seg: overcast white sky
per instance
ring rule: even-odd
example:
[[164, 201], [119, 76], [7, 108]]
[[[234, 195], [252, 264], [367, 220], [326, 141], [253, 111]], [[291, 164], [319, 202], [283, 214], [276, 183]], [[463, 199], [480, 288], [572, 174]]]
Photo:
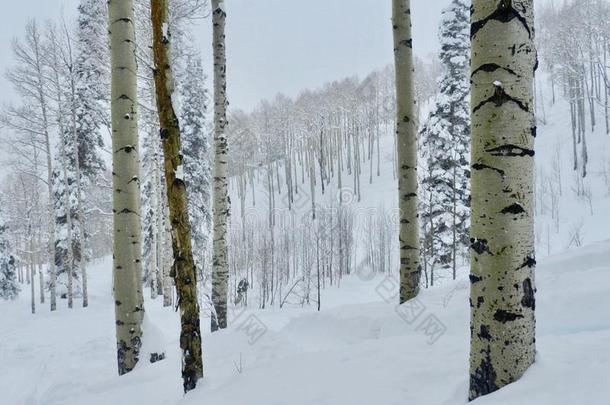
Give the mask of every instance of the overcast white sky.
[[[228, 88], [231, 108], [252, 109], [261, 98], [272, 98], [278, 91], [293, 96], [306, 87], [316, 87], [328, 81], [356, 74], [362, 76], [392, 61], [391, 14], [391, 0], [226, 0], [228, 12], [227, 28]], [[13, 37], [22, 35], [27, 21], [32, 17], [39, 20], [60, 19], [62, 11], [68, 20], [74, 18], [79, 0], [21, 0], [14, 2], [2, 1], [5, 18], [0, 27], [0, 103], [10, 102], [14, 94], [4, 77], [4, 72], [12, 64], [11, 43]], [[413, 0], [412, 4], [414, 19], [414, 46], [417, 53], [424, 56], [437, 50], [437, 28], [441, 10], [450, 0]], [[196, 33], [209, 72], [211, 72], [211, 21], [207, 19], [197, 22]]]

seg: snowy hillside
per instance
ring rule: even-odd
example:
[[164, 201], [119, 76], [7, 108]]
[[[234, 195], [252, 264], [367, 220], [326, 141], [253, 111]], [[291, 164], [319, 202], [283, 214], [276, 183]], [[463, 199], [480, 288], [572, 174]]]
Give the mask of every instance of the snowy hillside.
[[[556, 103], [552, 106], [551, 92], [547, 76], [542, 74], [536, 83], [541, 91], [537, 100], [538, 118], [538, 134], [536, 142], [537, 160], [537, 179], [536, 220], [537, 248], [539, 256], [560, 252], [578, 246], [606, 239], [608, 235], [608, 213], [610, 209], [610, 136], [605, 133], [603, 122], [599, 122], [594, 131], [587, 127], [587, 137], [590, 168], [586, 178], [582, 180], [581, 187], [584, 192], [578, 195], [579, 174], [573, 170], [573, 155], [569, 104], [563, 98], [557, 98]], [[603, 108], [597, 105], [598, 114], [603, 114]]]
[[[569, 104], [564, 98], [557, 96], [553, 104], [548, 72], [541, 70], [536, 82], [537, 90], [536, 185], [536, 244], [538, 258], [607, 239], [610, 222], [607, 213], [610, 209], [610, 135], [606, 135], [602, 117], [593, 130], [587, 125], [587, 134], [589, 169], [584, 180], [579, 173], [573, 170], [573, 154]], [[301, 218], [311, 215], [312, 203], [321, 208], [335, 208], [339, 205], [347, 206], [355, 211], [355, 218], [361, 222], [356, 228], [362, 231], [366, 226], [366, 221], [372, 214], [385, 217], [396, 226], [397, 200], [397, 181], [394, 175], [394, 142], [391, 128], [382, 128], [386, 133], [380, 137], [380, 164], [378, 173], [376, 156], [370, 168], [368, 159], [363, 166], [360, 180], [361, 198], [359, 202], [353, 175], [343, 169], [340, 188], [336, 173], [323, 193], [319, 182], [312, 193], [307, 179], [303, 182], [299, 179], [294, 203], [289, 207], [283, 168], [278, 169], [278, 182], [282, 186], [274, 189], [274, 215], [278, 217], [288, 214]], [[258, 169], [255, 175], [254, 187], [245, 187], [242, 207], [237, 178], [233, 178], [231, 184], [232, 222], [239, 226], [243, 218], [248, 224], [267, 218], [269, 214], [269, 195], [266, 169]], [[596, 105], [597, 115], [603, 117], [603, 106]], [[364, 232], [359, 235], [362, 244], [369, 236]], [[425, 117], [428, 109], [425, 105], [420, 116]], [[302, 166], [297, 162], [296, 173], [301, 173]], [[371, 168], [373, 173], [369, 184], [369, 176]]]
[[0, 39], [0, 62], [12, 92], [3, 92], [0, 127], [0, 405], [610, 405], [610, 163], [610, 0], [441, 0], [436, 2], [355, 0], [274, 2], [215, 0], [62, 0], [73, 6], [73, 17], [38, 20], [25, 1], [11, 6], [33, 17]]
[[[108, 327], [114, 320], [111, 289], [110, 262], [108, 258], [91, 268], [91, 305], [89, 309], [29, 315], [25, 293], [16, 301], [2, 305], [0, 316], [0, 380], [1, 404], [14, 405], [95, 405], [144, 403], [150, 405], [196, 404], [235, 405], [261, 404], [292, 405], [422, 404], [449, 405], [466, 403], [468, 344], [468, 283], [465, 270], [458, 280], [437, 288], [424, 291], [418, 300], [398, 308], [384, 299], [394, 300], [394, 280], [379, 277], [365, 283], [354, 276], [345, 279], [341, 289], [328, 290], [327, 308], [319, 314], [310, 308], [260, 311], [256, 310], [240, 314], [227, 331], [204, 336], [204, 359], [206, 378], [199, 389], [184, 397], [181, 390], [178, 315], [170, 309], [147, 303], [148, 316], [165, 334], [167, 359], [154, 364], [141, 362], [136, 371], [120, 378], [115, 374], [114, 331]], [[603, 404], [610, 393], [606, 380], [610, 370], [610, 354], [606, 348], [610, 338], [610, 319], [599, 310], [610, 306], [610, 242], [604, 242], [542, 260], [537, 272], [538, 296], [537, 314], [538, 354], [536, 363], [521, 381], [474, 402], [478, 404], [562, 405]]]

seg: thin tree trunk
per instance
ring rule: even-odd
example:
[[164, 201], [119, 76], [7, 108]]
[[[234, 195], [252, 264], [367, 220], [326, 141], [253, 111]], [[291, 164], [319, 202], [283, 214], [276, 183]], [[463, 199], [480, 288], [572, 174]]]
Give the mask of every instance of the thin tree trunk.
[[56, 311], [56, 269], [55, 265], [56, 261], [55, 236], [55, 211], [52, 197], [53, 193], [52, 185], [53, 183], [53, 172], [51, 148], [49, 129], [47, 98], [44, 92], [44, 78], [42, 70], [42, 64], [40, 52], [39, 35], [35, 32], [33, 36], [35, 43], [34, 49], [35, 51], [35, 63], [37, 71], [37, 96], [40, 104], [44, 130], [44, 138], [47, 172], [47, 188], [49, 197], [47, 202], [48, 216], [48, 241], [47, 245], [49, 256], [50, 290], [50, 311]]
[[43, 261], [43, 256], [41, 250], [42, 246], [40, 238], [40, 233], [38, 233], [37, 238], [37, 251], [36, 258], [38, 267], [39, 281], [39, 286], [40, 304], [44, 304], [45, 300], [44, 287]]
[[227, 125], [226, 110], [227, 106], [226, 83], [225, 27], [226, 13], [224, 0], [212, 0], [213, 45], [214, 63], [214, 136], [215, 150], [214, 173], [214, 189], [213, 212], [214, 223], [212, 289], [212, 299], [216, 316], [212, 318], [211, 331], [227, 328], [228, 279], [227, 223], [230, 212], [227, 181], [228, 148], [225, 130]]
[[472, 41], [472, 176], [471, 283], [470, 303], [471, 307], [470, 400], [493, 392], [519, 379], [534, 361], [535, 351], [535, 302], [534, 291], [535, 245], [533, 221], [534, 158], [535, 120], [534, 113], [533, 76], [536, 64], [536, 51], [534, 43], [534, 0], [523, 0], [518, 3], [504, 0], [473, 0], [471, 33]]
[[32, 314], [35, 314], [36, 310], [35, 287], [35, 280], [36, 270], [34, 258], [33, 247], [33, 243], [32, 238], [29, 243], [28, 265], [31, 278], [31, 310]]
[[114, 228], [113, 265], [118, 371], [120, 376], [134, 369], [139, 359], [142, 335], [142, 322], [144, 313], [141, 274], [141, 243], [139, 158], [137, 106], [137, 72], [133, 0], [108, 0], [109, 17], [108, 28], [110, 39], [112, 88], [111, 93], [112, 148], [113, 154], [113, 200]]
[[418, 295], [421, 270], [419, 252], [419, 230], [417, 210], [417, 130], [414, 89], [410, 0], [393, 0], [393, 26], [396, 79], [396, 98], [397, 120], [396, 132], [397, 138], [397, 157], [400, 223], [399, 241], [400, 245], [400, 304]]
[[191, 230], [189, 220], [185, 179], [181, 148], [180, 130], [172, 99], [174, 92], [174, 80], [171, 65], [171, 34], [169, 24], [168, 0], [151, 0], [151, 15], [153, 34], [153, 50], [155, 66], [155, 82], [157, 106], [160, 124], [160, 132], [163, 145], [166, 187], [172, 238], [173, 262], [171, 274], [175, 282], [181, 319], [180, 346], [182, 350], [182, 366], [183, 388], [186, 393], [195, 388], [199, 379], [203, 377], [202, 349], [197, 288], [197, 272], [192, 251]]

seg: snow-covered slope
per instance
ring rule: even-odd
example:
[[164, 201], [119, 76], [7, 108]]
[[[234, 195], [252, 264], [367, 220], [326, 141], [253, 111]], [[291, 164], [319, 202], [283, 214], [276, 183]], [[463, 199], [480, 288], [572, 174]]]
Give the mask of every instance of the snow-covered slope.
[[[384, 300], [393, 300], [395, 280], [379, 278], [364, 282], [353, 275], [345, 279], [341, 289], [327, 290], [326, 308], [320, 314], [311, 308], [258, 311], [232, 314], [236, 319], [228, 330], [204, 337], [204, 358], [206, 377], [198, 389], [185, 397], [181, 392], [178, 316], [173, 310], [160, 308], [160, 302], [147, 302], [148, 317], [165, 335], [161, 341], [167, 346], [167, 359], [154, 364], [142, 362], [134, 372], [120, 378], [116, 376], [113, 304], [110, 295], [110, 258], [91, 267], [91, 307], [67, 311], [62, 300], [59, 312], [51, 313], [45, 308], [32, 317], [28, 312], [27, 293], [16, 302], [0, 304], [0, 403], [10, 405], [106, 405], [110, 404], [193, 405], [205, 403], [219, 405], [332, 405], [465, 404], [467, 395], [469, 319], [467, 273], [463, 270], [458, 280], [423, 292], [416, 302], [398, 307]], [[607, 377], [610, 373], [610, 318], [604, 312], [610, 305], [610, 242], [603, 242], [543, 260], [537, 272], [538, 296], [537, 361], [522, 380], [476, 402], [482, 404], [556, 405], [605, 404], [610, 393]]]

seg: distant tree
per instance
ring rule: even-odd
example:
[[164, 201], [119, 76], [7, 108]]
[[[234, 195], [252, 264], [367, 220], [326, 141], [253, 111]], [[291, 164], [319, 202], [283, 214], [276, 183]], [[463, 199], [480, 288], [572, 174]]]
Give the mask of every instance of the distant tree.
[[41, 31], [37, 22], [33, 20], [26, 25], [25, 38], [21, 41], [17, 40], [13, 42], [13, 51], [17, 65], [7, 72], [7, 77], [24, 101], [24, 107], [10, 109], [4, 118], [5, 124], [16, 131], [26, 135], [32, 147], [39, 148], [44, 151], [45, 167], [46, 175], [44, 179], [48, 191], [47, 206], [48, 213], [47, 217], [48, 225], [47, 234], [50, 278], [49, 282], [51, 311], [56, 310], [56, 282], [55, 259], [55, 209], [52, 198], [53, 192], [53, 161], [51, 131], [52, 122], [51, 111], [50, 88], [48, 67], [45, 62], [46, 52]]
[[17, 281], [17, 275], [15, 265], [15, 258], [10, 253], [10, 247], [8, 239], [8, 228], [5, 224], [2, 211], [0, 214], [0, 298], [7, 300], [12, 300], [16, 298], [20, 292], [20, 288]]
[[426, 198], [420, 200], [420, 207], [422, 227], [422, 242], [425, 246], [424, 259], [430, 274], [430, 283], [434, 284], [434, 270], [436, 266], [452, 269], [452, 275], [455, 280], [458, 256], [465, 256], [468, 243], [469, 222], [470, 128], [469, 96], [470, 92], [469, 71], [470, 33], [469, 0], [453, 0], [450, 6], [444, 11], [440, 29], [441, 52], [440, 57], [443, 69], [439, 82], [439, 92], [423, 127], [420, 131], [420, 143], [424, 169], [420, 175], [422, 186], [426, 191]]
[[193, 245], [193, 251], [197, 264], [198, 270], [202, 268], [208, 248], [212, 217], [211, 208], [211, 193], [212, 181], [210, 151], [210, 140], [211, 130], [208, 124], [206, 115], [209, 103], [208, 93], [205, 87], [205, 76], [200, 56], [193, 50], [186, 54], [184, 66], [178, 74], [178, 92], [181, 96], [180, 108], [178, 113], [181, 126], [182, 152], [184, 159], [184, 170], [188, 193], [189, 214], [192, 227], [191, 234]]

